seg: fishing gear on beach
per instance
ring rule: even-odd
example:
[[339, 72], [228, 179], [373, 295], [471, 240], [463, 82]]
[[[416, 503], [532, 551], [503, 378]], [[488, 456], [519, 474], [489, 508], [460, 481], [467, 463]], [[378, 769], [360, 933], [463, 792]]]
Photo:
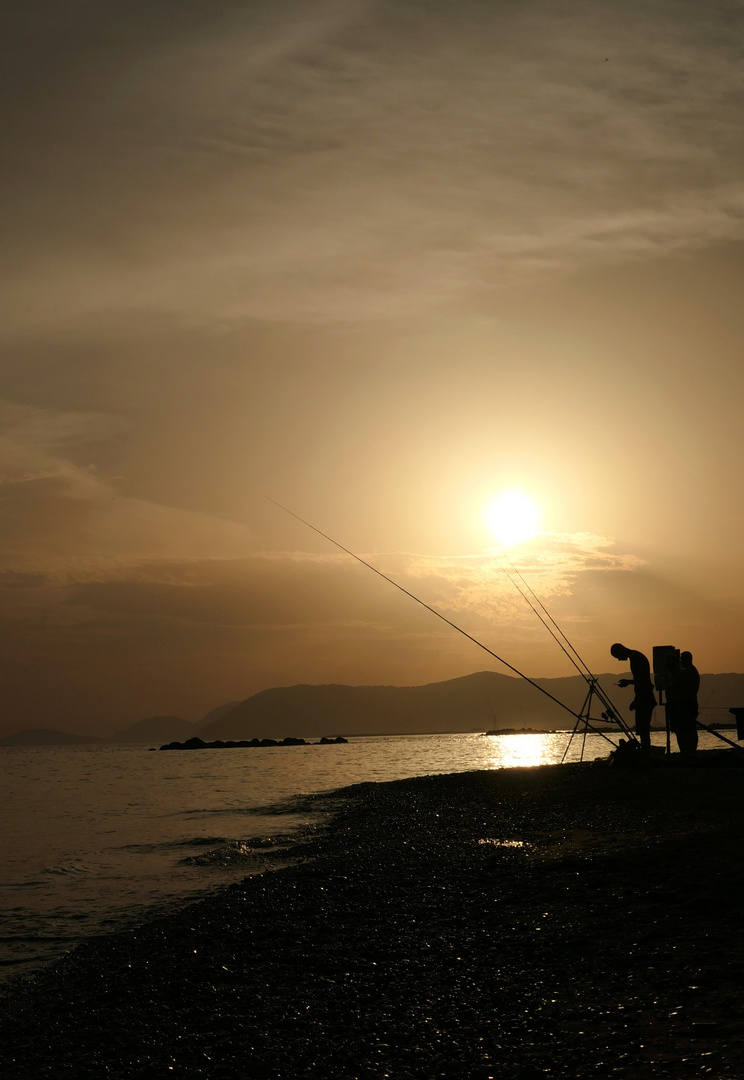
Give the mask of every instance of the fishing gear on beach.
[[586, 735], [588, 731], [599, 734], [611, 742], [603, 731], [594, 727], [591, 713], [593, 698], [597, 697], [604, 710], [600, 715], [603, 721], [617, 725], [630, 743], [634, 744], [638, 741], [635, 734], [614, 705], [567, 636], [552, 616], [518, 569], [511, 564], [511, 569], [524, 585], [523, 590], [502, 561], [502, 569], [525, 601], [553, 638], [587, 684], [588, 692], [580, 711], [576, 716], [576, 724], [564, 752], [562, 760], [565, 759], [574, 737], [579, 732], [579, 726], [583, 724], [581, 760], [583, 756]]
[[[576, 719], [577, 723], [587, 724], [588, 718], [577, 712], [568, 705], [557, 698], [537, 682], [522, 672], [461, 627], [377, 568], [311, 523], [267, 495], [269, 501], [366, 567], [437, 617], [486, 652], [504, 666], [531, 685]], [[596, 733], [608, 738], [601, 730]], [[628, 734], [634, 739], [635, 737], [628, 728]]]
[[[659, 694], [659, 703], [665, 710], [667, 753], [670, 754], [670, 742], [672, 726], [669, 717], [669, 702], [664, 703], [664, 695], [670, 688], [670, 671], [669, 662], [671, 658], [676, 657], [678, 664], [681, 653], [674, 645], [664, 645], [653, 647], [654, 684]], [[695, 693], [695, 709], [694, 724], [695, 728], [705, 731], [734, 749], [741, 754], [744, 750], [741, 746], [724, 735], [714, 727], [705, 723], [698, 718], [700, 709], [697, 705], [697, 686]], [[732, 708], [728, 711], [735, 717], [737, 724], [737, 738], [744, 738], [744, 726], [740, 726], [740, 715], [744, 714], [744, 710], [737, 708]], [[691, 660], [691, 654], [687, 653]]]
[[[581, 729], [582, 741], [580, 760], [582, 760], [587, 732], [599, 735], [612, 745], [618, 754], [635, 756], [640, 744], [635, 732], [627, 723], [569, 639], [518, 570], [512, 565], [513, 574], [506, 570], [507, 576], [587, 684], [587, 693], [582, 706], [578, 712], [562, 701], [457, 624], [373, 565], [310, 522], [267, 495], [267, 500], [406, 595], [491, 656], [510, 671], [524, 680], [562, 709], [574, 717], [576, 722], [563, 755], [564, 762], [573, 739]], [[618, 728], [626, 737], [617, 746], [603, 729], [593, 726], [601, 720]], [[711, 733], [738, 750], [743, 750], [719, 732], [698, 720], [697, 726]], [[590, 715], [595, 696], [603, 708], [599, 719]], [[744, 709], [732, 710], [732, 714], [742, 713], [742, 726], [744, 730]], [[514, 579], [519, 576], [524, 589]], [[658, 647], [666, 651], [671, 647]]]

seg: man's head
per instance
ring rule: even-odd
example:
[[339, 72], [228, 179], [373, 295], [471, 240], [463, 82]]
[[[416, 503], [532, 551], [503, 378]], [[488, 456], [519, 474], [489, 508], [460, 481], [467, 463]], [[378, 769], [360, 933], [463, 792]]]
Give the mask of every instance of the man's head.
[[612, 656], [619, 661], [627, 661], [630, 654], [629, 649], [620, 643], [614, 643], [611, 647], [610, 651]]
[[680, 660], [683, 666], [688, 666], [692, 664], [692, 656], [691, 652], [687, 651], [683, 651], [680, 655]]

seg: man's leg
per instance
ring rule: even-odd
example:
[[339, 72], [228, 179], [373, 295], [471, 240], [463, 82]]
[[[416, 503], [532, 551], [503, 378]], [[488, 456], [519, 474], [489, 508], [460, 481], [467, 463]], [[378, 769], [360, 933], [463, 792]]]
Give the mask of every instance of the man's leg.
[[697, 727], [687, 724], [680, 726], [676, 733], [680, 754], [688, 763], [694, 762], [698, 743], [698, 736]]
[[651, 747], [650, 731], [651, 719], [653, 710], [643, 707], [640, 708], [636, 707], [635, 714], [635, 729], [640, 741], [642, 754], [646, 757], [650, 756], [650, 745]]

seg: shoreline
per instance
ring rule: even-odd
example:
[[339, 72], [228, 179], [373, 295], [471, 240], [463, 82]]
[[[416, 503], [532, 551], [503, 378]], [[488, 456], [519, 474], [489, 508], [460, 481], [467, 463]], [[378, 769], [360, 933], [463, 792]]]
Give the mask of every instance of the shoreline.
[[487, 1077], [617, 1077], [630, 1079], [744, 1076], [744, 1041], [739, 1032], [744, 951], [737, 934], [744, 873], [737, 857], [744, 820], [744, 772], [740, 769], [621, 770], [587, 763], [447, 774], [360, 785], [313, 797], [336, 813], [328, 829], [295, 850], [299, 863], [252, 877], [133, 930], [90, 940], [45, 970], [0, 989], [0, 1075], [9, 1080], [49, 1077], [250, 1077], [255, 1080]]

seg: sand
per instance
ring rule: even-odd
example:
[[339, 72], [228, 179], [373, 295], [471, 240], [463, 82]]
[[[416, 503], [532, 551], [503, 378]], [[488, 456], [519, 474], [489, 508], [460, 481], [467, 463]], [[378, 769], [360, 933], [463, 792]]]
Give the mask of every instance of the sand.
[[585, 764], [447, 775], [348, 788], [321, 799], [337, 809], [329, 830], [303, 847], [298, 864], [247, 880], [134, 931], [92, 940], [0, 1001], [0, 1075], [5, 1080], [50, 1077], [171, 1077], [398, 1080], [444, 1077], [485, 1078], [603, 1077], [738, 1078], [744, 1077], [744, 944], [738, 930], [743, 889], [744, 770], [720, 768], [625, 770]]

